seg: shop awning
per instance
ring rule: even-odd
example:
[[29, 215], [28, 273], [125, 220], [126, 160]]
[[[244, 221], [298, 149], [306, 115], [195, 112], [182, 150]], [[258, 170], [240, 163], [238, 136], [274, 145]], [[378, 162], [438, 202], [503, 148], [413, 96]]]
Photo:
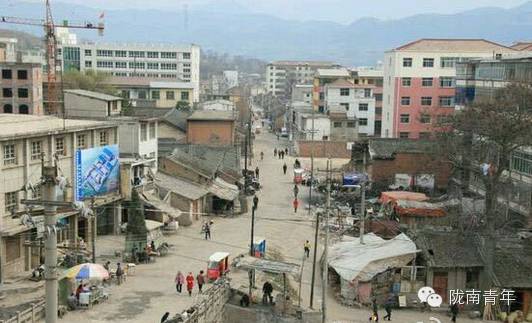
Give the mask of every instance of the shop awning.
[[224, 200], [233, 201], [238, 198], [239, 190], [237, 186], [230, 184], [226, 182], [221, 178], [217, 177], [208, 188], [208, 191], [219, 198]]

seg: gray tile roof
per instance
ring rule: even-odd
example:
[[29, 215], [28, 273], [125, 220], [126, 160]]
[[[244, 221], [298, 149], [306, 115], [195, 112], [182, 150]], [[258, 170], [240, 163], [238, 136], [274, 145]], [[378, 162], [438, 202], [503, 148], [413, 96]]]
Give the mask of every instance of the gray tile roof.
[[434, 142], [423, 140], [410, 139], [388, 138], [378, 138], [369, 140], [369, 152], [372, 159], [393, 159], [396, 153], [425, 153], [429, 152], [431, 148], [434, 144]]
[[176, 110], [173, 108], [164, 108], [144, 107], [133, 107], [131, 108], [132, 114], [133, 116], [146, 117], [157, 117], [161, 118], [163, 117], [172, 110]]
[[188, 112], [181, 111], [176, 109], [172, 109], [166, 113], [162, 118], [162, 122], [166, 122], [183, 131], [186, 132], [187, 128], [187, 119], [190, 115], [190, 113]]
[[107, 101], [113, 101], [122, 100], [122, 98], [120, 97], [110, 95], [98, 92], [89, 91], [80, 89], [67, 89], [69, 90], [64, 90], [65, 93], [68, 93], [86, 97], [102, 100]]
[[512, 239], [512, 241], [498, 241], [498, 245], [495, 252], [494, 262], [494, 272], [500, 284], [499, 287], [508, 288], [532, 288], [532, 242], [531, 237], [527, 239]]
[[197, 184], [186, 181], [177, 177], [171, 176], [159, 171], [155, 177], [155, 184], [160, 187], [185, 197], [191, 200], [196, 200], [204, 196], [210, 192], [207, 189]]

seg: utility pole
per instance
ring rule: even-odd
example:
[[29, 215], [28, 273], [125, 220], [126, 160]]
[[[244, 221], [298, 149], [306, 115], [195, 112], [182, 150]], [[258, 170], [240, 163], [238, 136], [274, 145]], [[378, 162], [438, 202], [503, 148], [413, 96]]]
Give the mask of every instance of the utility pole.
[[329, 229], [329, 220], [330, 202], [331, 192], [330, 190], [332, 174], [332, 161], [329, 159], [327, 162], [327, 177], [326, 181], [327, 189], [326, 208], [325, 213], [325, 227], [326, 233], [324, 245], [323, 264], [322, 280], [323, 278], [322, 287], [322, 322], [326, 323], [327, 309], [326, 299], [328, 282], [328, 251]]
[[[360, 244], [364, 244], [365, 221], [366, 210], [365, 209], [365, 198], [366, 184], [366, 180], [363, 180], [360, 186], [361, 190], [361, 205], [360, 203], [361, 210], [361, 214], [360, 231], [359, 236], [360, 234]], [[363, 153], [363, 173], [365, 176], [366, 172], [366, 147], [364, 144]]]
[[311, 182], [309, 190], [309, 210], [308, 215], [311, 216], [312, 202], [312, 192], [314, 176], [314, 130], [315, 132], [314, 125], [315, 120], [314, 113], [314, 107], [312, 107], [311, 116], [312, 119], [311, 122], [311, 171], [310, 180]]
[[[92, 244], [91, 242], [92, 252], [92, 262], [96, 264], [96, 238], [97, 222], [96, 213], [95, 211], [92, 217], [92, 232], [91, 236]], [[92, 196], [91, 203], [91, 210], [94, 210], [95, 199]]]
[[[311, 286], [310, 303], [310, 308], [314, 307], [313, 306], [314, 290], [316, 265], [317, 251], [318, 242], [319, 222], [319, 215], [320, 214], [316, 213], [316, 221], [314, 243], [313, 257], [312, 276]], [[312, 112], [311, 121], [312, 125], [311, 138], [311, 174], [310, 179], [311, 183], [309, 189], [309, 216], [311, 216], [312, 208], [312, 192], [314, 176], [314, 159], [313, 161], [314, 153], [314, 107], [312, 107]]]
[[56, 206], [46, 203], [46, 201], [55, 201], [56, 197], [56, 186], [57, 170], [56, 166], [42, 166], [43, 185], [43, 194], [45, 234], [46, 235], [45, 244], [45, 315], [46, 323], [57, 323], [58, 294], [57, 257]]
[[[254, 233], [255, 213], [255, 208], [253, 205], [252, 209], [251, 226], [250, 256], [253, 257], [254, 255]], [[252, 289], [254, 285], [254, 278], [255, 274], [253, 269], [249, 269], [248, 273], [249, 281], [249, 296], [251, 300], [252, 298]]]

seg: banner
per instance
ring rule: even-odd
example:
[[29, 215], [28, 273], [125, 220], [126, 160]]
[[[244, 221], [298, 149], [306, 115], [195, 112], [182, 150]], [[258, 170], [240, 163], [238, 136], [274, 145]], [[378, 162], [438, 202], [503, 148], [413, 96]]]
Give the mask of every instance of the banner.
[[115, 191], [119, 188], [119, 152], [118, 145], [108, 145], [89, 149], [77, 150], [75, 158], [76, 176], [75, 199], [79, 201], [95, 196], [104, 195], [110, 192]]

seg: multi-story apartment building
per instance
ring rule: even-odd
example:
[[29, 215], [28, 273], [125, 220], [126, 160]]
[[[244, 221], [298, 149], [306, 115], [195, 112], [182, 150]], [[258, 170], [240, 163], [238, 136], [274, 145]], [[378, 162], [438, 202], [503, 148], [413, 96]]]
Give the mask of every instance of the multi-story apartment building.
[[194, 89], [192, 101], [199, 102], [200, 64], [200, 47], [194, 44], [184, 45], [152, 44], [105, 43], [85, 42], [75, 44], [69, 43], [60, 45], [58, 49], [58, 58], [62, 63], [63, 71], [73, 69], [82, 71], [89, 70], [95, 70], [108, 73], [113, 76], [123, 77], [144, 78], [155, 80], [162, 80], [191, 83]]
[[333, 68], [329, 69], [318, 69], [314, 75], [312, 83], [313, 85], [312, 101], [312, 105], [314, 110], [321, 113], [325, 113], [327, 109], [326, 105], [325, 94], [325, 86], [338, 80], [351, 80], [349, 71], [345, 68]]
[[375, 112], [374, 133], [374, 137], [381, 137], [382, 119], [383, 77], [383, 71], [380, 66], [377, 68], [359, 68], [351, 70], [351, 76], [355, 85], [364, 86], [371, 89], [372, 95], [375, 100]]
[[293, 86], [293, 87], [291, 95], [291, 102], [299, 102], [312, 103], [313, 84], [297, 84]]
[[[77, 150], [109, 145], [118, 143], [117, 125], [107, 122], [84, 120], [72, 120], [41, 116], [0, 114], [0, 141], [2, 161], [0, 167], [0, 281], [39, 266], [39, 239], [44, 231], [42, 209], [38, 207], [30, 209], [21, 204], [21, 199], [39, 199], [41, 195], [40, 185], [42, 168], [41, 157], [48, 163], [55, 161], [62, 175], [69, 184], [76, 183], [76, 165], [75, 156]], [[91, 234], [94, 222], [80, 215], [80, 211], [63, 209], [58, 211], [58, 219], [57, 232], [58, 242], [71, 246], [77, 245], [78, 237], [82, 237], [91, 248]], [[102, 209], [98, 209], [98, 228], [105, 227], [108, 213], [113, 215], [108, 218], [118, 217], [119, 212], [114, 203], [121, 198], [117, 191], [96, 198], [95, 205], [108, 205]], [[74, 185], [68, 185], [60, 196], [65, 201], [73, 201]], [[28, 213], [33, 221], [28, 221]]]
[[[532, 54], [525, 55], [520, 54], [499, 59], [474, 59], [456, 64], [456, 100], [457, 110], [465, 105], [480, 100], [489, 99], [495, 92], [513, 82], [532, 84]], [[515, 150], [510, 159], [510, 173], [504, 176], [510, 176], [512, 185], [503, 189], [507, 193], [500, 197], [502, 203], [508, 205], [511, 210], [525, 216], [529, 216], [528, 222], [532, 227], [532, 220], [530, 216], [532, 209], [532, 145]], [[483, 184], [477, 173], [471, 172], [469, 188], [478, 193], [483, 194]]]
[[497, 58], [516, 52], [517, 50], [482, 39], [420, 39], [386, 52], [384, 62], [382, 132], [382, 137], [417, 138], [424, 138], [429, 137], [433, 129], [432, 125], [440, 118], [453, 113], [454, 109], [455, 83], [455, 62], [471, 58]]
[[31, 114], [39, 115], [43, 114], [42, 77], [42, 69], [40, 64], [28, 63], [6, 62], [0, 62], [0, 68], [1, 72], [0, 81], [1, 94], [0, 103], [2, 113]]
[[322, 69], [339, 67], [340, 66], [331, 62], [319, 61], [275, 61], [267, 65], [266, 70], [266, 82], [268, 92], [274, 95], [288, 99], [290, 99], [292, 87], [296, 84], [312, 84], [316, 70], [322, 68]]

